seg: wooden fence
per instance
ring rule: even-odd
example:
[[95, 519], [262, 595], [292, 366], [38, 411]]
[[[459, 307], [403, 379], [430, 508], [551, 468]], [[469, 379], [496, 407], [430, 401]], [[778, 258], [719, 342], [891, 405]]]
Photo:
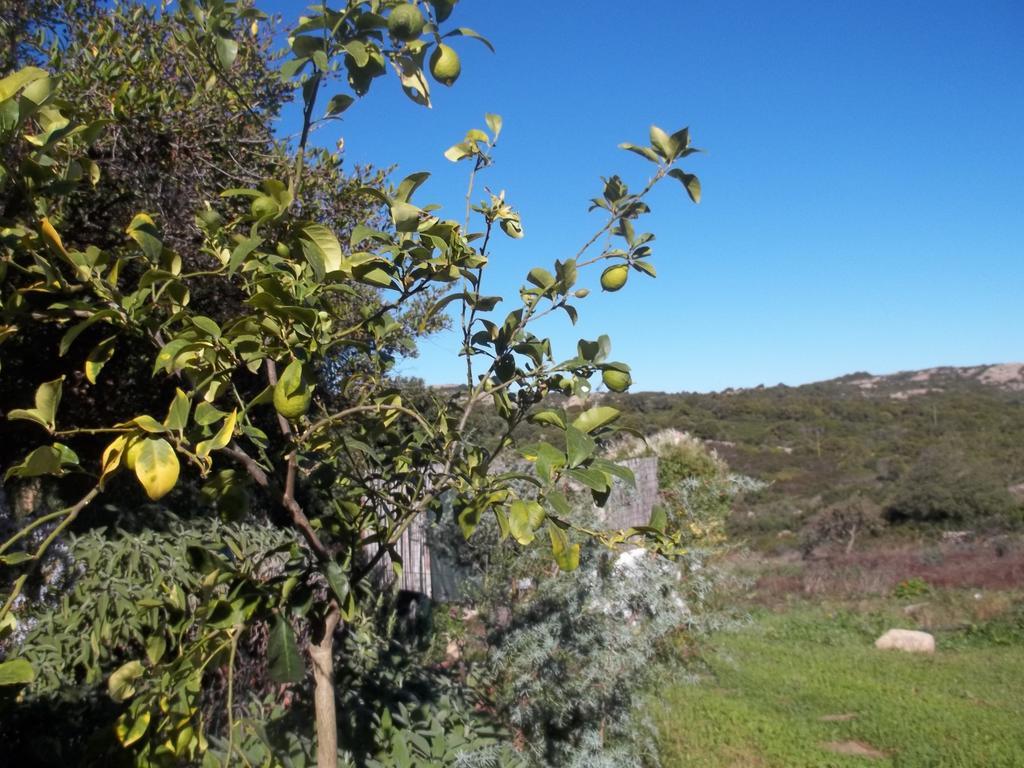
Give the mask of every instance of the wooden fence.
[[[455, 598], [458, 591], [458, 572], [444, 558], [433, 555], [429, 544], [427, 517], [424, 513], [405, 532], [396, 547], [402, 562], [402, 573], [398, 580], [399, 589], [418, 593], [441, 602]], [[647, 525], [658, 494], [658, 458], [651, 457], [623, 460], [615, 462], [632, 470], [636, 480], [635, 489], [616, 477], [612, 491], [604, 508], [594, 508], [598, 518], [607, 529], [617, 529]], [[387, 555], [381, 560], [379, 574], [390, 583], [395, 577], [391, 558]]]

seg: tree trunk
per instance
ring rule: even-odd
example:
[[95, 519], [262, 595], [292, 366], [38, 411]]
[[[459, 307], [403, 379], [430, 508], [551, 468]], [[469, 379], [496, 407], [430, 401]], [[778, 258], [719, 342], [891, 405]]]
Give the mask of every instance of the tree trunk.
[[337, 740], [337, 723], [334, 681], [333, 646], [335, 631], [339, 623], [340, 615], [337, 603], [333, 601], [329, 605], [319, 638], [309, 646], [309, 653], [312, 664], [315, 683], [314, 705], [317, 740], [317, 768], [337, 768], [338, 745]]

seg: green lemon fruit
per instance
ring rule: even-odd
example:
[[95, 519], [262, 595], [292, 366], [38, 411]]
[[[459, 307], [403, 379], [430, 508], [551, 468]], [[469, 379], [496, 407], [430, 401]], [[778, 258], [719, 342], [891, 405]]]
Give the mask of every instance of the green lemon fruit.
[[434, 8], [434, 12], [437, 22], [443, 22], [447, 20], [451, 14], [454, 8], [456, 0], [432, 0], [432, 4]]
[[285, 369], [274, 388], [273, 397], [273, 404], [278, 413], [287, 419], [296, 419], [308, 412], [311, 402], [313, 388], [304, 380], [302, 363], [296, 360], [290, 363]]
[[498, 363], [495, 370], [497, 376], [500, 381], [505, 382], [509, 381], [515, 376], [516, 370], [516, 366], [514, 358], [510, 355], [506, 355], [501, 358]]
[[632, 383], [631, 375], [627, 372], [612, 369], [608, 369], [602, 372], [602, 380], [604, 384], [610, 391], [617, 392], [623, 392], [627, 390]]
[[606, 268], [601, 276], [600, 280], [602, 288], [606, 291], [612, 292], [617, 291], [623, 287], [627, 280], [629, 269], [628, 265], [623, 264], [619, 264]]
[[290, 257], [290, 250], [288, 246], [284, 243], [278, 242], [276, 246], [276, 252], [279, 257], [286, 258]]
[[454, 49], [444, 44], [440, 44], [430, 57], [430, 71], [435, 80], [446, 86], [452, 86], [461, 74], [461, 63], [458, 55]]
[[251, 212], [254, 218], [260, 219], [276, 215], [280, 213], [280, 206], [273, 198], [264, 195], [254, 199], [251, 205]]
[[134, 471], [138, 455], [141, 451], [144, 441], [141, 439], [137, 439], [130, 443], [124, 456], [125, 466], [130, 471]]
[[394, 8], [388, 18], [388, 27], [390, 35], [398, 40], [405, 42], [417, 39], [422, 34], [425, 24], [424, 17], [418, 8], [412, 3], [405, 3]]

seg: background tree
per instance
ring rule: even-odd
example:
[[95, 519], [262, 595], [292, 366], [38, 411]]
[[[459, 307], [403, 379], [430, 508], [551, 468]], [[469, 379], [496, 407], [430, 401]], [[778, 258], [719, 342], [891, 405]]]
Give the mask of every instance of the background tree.
[[[598, 455], [598, 445], [614, 433], [618, 410], [601, 406], [578, 413], [536, 408], [550, 391], [589, 392], [591, 376], [609, 372], [628, 375], [628, 367], [611, 359], [608, 337], [581, 341], [570, 357], [558, 359], [550, 341], [531, 333], [536, 320], [559, 310], [575, 321], [579, 270], [594, 266], [650, 274], [651, 235], [635, 231], [649, 191], [666, 176], [675, 177], [696, 202], [700, 183], [674, 164], [694, 152], [687, 129], [671, 134], [652, 127], [650, 146], [623, 145], [653, 164], [652, 176], [636, 194], [617, 176], [609, 177], [592, 206], [606, 214], [595, 234], [575, 255], [529, 272], [517, 306], [503, 316], [494, 312], [501, 299], [479, 294], [492, 235], [523, 236], [518, 214], [496, 195], [477, 205], [478, 231], [411, 202], [428, 175], [412, 174], [391, 190], [364, 184], [357, 191], [390, 217], [388, 227], [371, 215], [345, 233], [310, 174], [327, 160], [308, 143], [315, 121], [337, 116], [391, 67], [411, 100], [429, 104], [428, 77], [449, 86], [459, 74], [453, 39], [480, 36], [465, 28], [443, 28], [453, 4], [434, 3], [421, 9], [406, 3], [350, 0], [340, 11], [321, 7], [294, 27], [280, 75], [299, 83], [304, 121], [288, 162], [208, 200], [196, 211], [177, 210], [208, 181], [174, 185], [162, 217], [139, 211], [108, 227], [124, 226], [127, 238], [102, 240], [105, 117], [91, 101], [63, 99], [60, 81], [40, 68], [24, 67], [0, 81], [4, 207], [0, 335], [6, 350], [20, 344], [59, 358], [86, 351], [79, 370], [56, 377], [16, 362], [17, 375], [35, 380], [4, 401], [7, 418], [35, 428], [39, 445], [10, 467], [5, 478], [57, 477], [67, 505], [35, 516], [0, 545], [12, 581], [0, 613], [0, 626], [15, 632], [24, 589], [56, 543], [100, 499], [114, 499], [135, 481], [151, 501], [187, 509], [195, 501], [182, 477], [195, 477], [220, 513], [284, 527], [296, 537], [254, 558], [274, 565], [261, 570], [239, 551], [195, 546], [188, 550], [192, 592], [168, 576], [156, 605], [139, 606], [163, 617], [144, 644], [118, 648], [106, 686], [118, 709], [114, 733], [140, 764], [171, 765], [209, 755], [203, 705], [214, 671], [225, 670], [226, 761], [233, 757], [236, 728], [233, 682], [240, 644], [256, 630], [265, 633], [267, 675], [315, 713], [317, 763], [337, 764], [336, 640], [360, 622], [379, 589], [380, 565], [418, 515], [452, 513], [468, 537], [484, 514], [493, 514], [502, 533], [525, 546], [545, 532], [555, 561], [566, 571], [577, 567], [582, 537], [613, 545], [640, 537], [670, 551], [679, 541], [652, 529], [600, 532], [572, 520], [558, 483], [568, 477], [605, 500], [614, 477], [630, 474]], [[247, 3], [182, 3], [169, 33], [183, 53], [182, 82], [224, 80], [230, 93], [220, 119], [231, 120], [248, 108], [235, 78], [241, 51], [260, 39], [252, 32], [265, 18]], [[420, 311], [417, 329], [429, 328], [450, 304], [459, 307], [464, 345], [466, 390], [411, 399], [388, 377], [396, 350], [408, 346], [410, 306]], [[493, 407], [504, 423], [503, 450], [518, 425], [531, 418], [552, 428], [558, 439], [522, 448], [532, 473], [491, 472], [497, 453], [467, 440], [466, 426], [475, 409]], [[151, 401], [118, 401], [111, 413], [74, 414], [63, 401], [64, 392], [113, 380], [122, 388], [142, 370], [156, 377]], [[453, 161], [470, 160], [471, 178], [486, 165], [501, 131], [501, 118], [488, 114], [485, 130], [473, 129], [445, 154]], [[19, 648], [0, 668], [6, 681], [31, 681], [31, 648]], [[73, 239], [85, 211], [100, 245]], [[254, 69], [254, 93], [276, 94]], [[165, 223], [194, 215], [198, 233], [183, 227]], [[235, 296], [205, 305], [200, 296]], [[250, 138], [225, 131], [223, 143]], [[134, 364], [113, 365], [120, 353]], [[194, 242], [196, 263], [184, 258]]]
[[943, 523], [952, 524], [975, 524], [985, 521], [1000, 523], [1019, 518], [1019, 507], [1008, 490], [1006, 484], [994, 467], [972, 457], [950, 441], [941, 441], [925, 449], [900, 481], [886, 510], [886, 517], [893, 522]]
[[826, 506], [814, 515], [806, 524], [802, 533], [801, 548], [805, 556], [809, 555], [819, 546], [826, 543], [842, 543], [847, 554], [852, 552], [859, 535], [876, 535], [885, 527], [882, 506], [860, 493], [848, 498]]

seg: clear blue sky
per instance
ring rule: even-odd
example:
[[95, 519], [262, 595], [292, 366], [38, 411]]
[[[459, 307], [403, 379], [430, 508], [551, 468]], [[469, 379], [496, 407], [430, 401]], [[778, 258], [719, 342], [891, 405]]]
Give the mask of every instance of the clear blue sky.
[[[316, 141], [331, 144], [343, 135], [349, 161], [398, 165], [396, 179], [419, 169], [435, 173], [416, 200], [444, 202], [449, 215], [459, 219], [468, 168], [449, 164], [440, 154], [489, 111], [502, 114], [506, 123], [495, 166], [481, 179], [520, 208], [527, 238], [499, 242], [487, 291], [514, 297], [529, 267], [569, 256], [601, 222], [586, 204], [600, 189], [599, 176], [620, 172], [633, 184], [642, 183], [649, 164], [615, 148], [620, 141], [645, 142], [651, 122], [673, 130], [689, 124], [696, 144], [710, 151], [686, 164], [703, 179], [704, 201], [693, 207], [674, 181], [656, 191], [645, 229], [656, 232], [657, 281], [633, 275], [624, 291], [585, 299], [576, 329], [563, 318], [545, 328], [565, 357], [579, 338], [610, 332], [615, 356], [633, 365], [636, 390], [708, 390], [778, 383], [797, 384], [860, 370], [880, 371], [1024, 360], [1024, 7], [1020, 0], [914, 0], [857, 2], [712, 0], [651, 0], [635, 3], [462, 0], [450, 22], [474, 28], [494, 41], [496, 55], [470, 39], [455, 40], [465, 68], [454, 89], [435, 88], [435, 106], [429, 112], [405, 100], [393, 80], [380, 82], [343, 120], [317, 133]], [[423, 342], [421, 358], [403, 363], [402, 371], [436, 384], [460, 381], [459, 341], [450, 333]], [[290, 16], [299, 3], [263, 4]]]

